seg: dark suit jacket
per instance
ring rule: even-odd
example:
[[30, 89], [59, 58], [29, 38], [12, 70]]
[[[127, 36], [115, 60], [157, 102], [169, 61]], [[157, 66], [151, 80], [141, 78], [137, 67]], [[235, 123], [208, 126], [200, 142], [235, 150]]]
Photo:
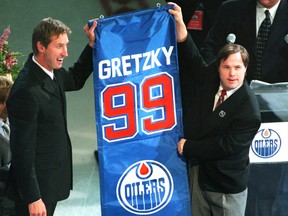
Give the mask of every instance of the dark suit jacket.
[[71, 142], [67, 130], [66, 107], [66, 101], [64, 91], [78, 90], [82, 88], [86, 80], [93, 70], [92, 59], [92, 50], [88, 45], [84, 50], [76, 63], [67, 71], [64, 69], [54, 70], [55, 76], [59, 84], [59, 89], [52, 80], [32, 59], [31, 53], [23, 69], [16, 80], [12, 88], [7, 102], [10, 124], [11, 133], [10, 140], [12, 155], [11, 176], [12, 174], [12, 185], [14, 189], [16, 201], [26, 204], [33, 202], [41, 198], [47, 203], [55, 202], [67, 198], [72, 187], [72, 159]]
[[9, 169], [7, 165], [10, 164], [11, 160], [11, 155], [9, 139], [7, 139], [4, 135], [0, 133], [0, 197], [1, 197], [5, 189], [7, 180], [8, 180]]
[[184, 133], [187, 140], [184, 146], [183, 152], [185, 157], [199, 160], [199, 181], [200, 187], [204, 190], [225, 193], [237, 193], [242, 191], [247, 187], [249, 172], [249, 149], [253, 139], [259, 128], [261, 123], [260, 111], [256, 97], [246, 82], [234, 93], [213, 111], [214, 99], [220, 83], [219, 74], [216, 65], [212, 64], [207, 67], [203, 67], [202, 58], [190, 37], [188, 37], [187, 41], [179, 44], [179, 51], [186, 59], [180, 59], [179, 65], [186, 65], [183, 71], [180, 67], [180, 72], [182, 89], [183, 111]]
[[[251, 81], [255, 72], [256, 62], [256, 0], [231, 0], [233, 1], [228, 1], [223, 4], [214, 25], [205, 40], [201, 52], [207, 62], [211, 62], [219, 50], [226, 42], [226, 38], [230, 32], [236, 34], [236, 39], [235, 43], [242, 45], [246, 48], [250, 56], [250, 61], [247, 73], [247, 80]], [[283, 39], [288, 33], [288, 0], [281, 0], [280, 4], [273, 22], [266, 48], [264, 52], [261, 81], [272, 82], [270, 83], [288, 81], [288, 43]]]
[[11, 161], [11, 155], [9, 139], [7, 139], [4, 135], [0, 133], [0, 167], [8, 165]]

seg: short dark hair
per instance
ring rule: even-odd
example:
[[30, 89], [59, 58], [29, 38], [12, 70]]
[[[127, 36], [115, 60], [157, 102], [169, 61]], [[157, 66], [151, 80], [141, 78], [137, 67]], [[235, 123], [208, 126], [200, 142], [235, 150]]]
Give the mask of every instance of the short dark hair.
[[232, 54], [240, 52], [244, 66], [247, 67], [248, 67], [249, 61], [249, 55], [246, 49], [242, 46], [238, 44], [227, 44], [218, 52], [217, 59], [217, 66], [219, 67], [222, 60], [224, 60], [224, 61]]
[[0, 76], [0, 103], [3, 104], [6, 102], [10, 92], [10, 90], [13, 84], [13, 82], [9, 79], [4, 76]]
[[35, 27], [33, 31], [32, 40], [32, 48], [33, 52], [37, 55], [39, 52], [37, 47], [37, 43], [39, 40], [41, 44], [46, 48], [47, 48], [53, 36], [58, 36], [65, 33], [67, 34], [71, 34], [72, 33], [69, 27], [68, 27], [62, 22], [58, 20], [47, 17], [49, 18], [45, 18], [38, 23]]

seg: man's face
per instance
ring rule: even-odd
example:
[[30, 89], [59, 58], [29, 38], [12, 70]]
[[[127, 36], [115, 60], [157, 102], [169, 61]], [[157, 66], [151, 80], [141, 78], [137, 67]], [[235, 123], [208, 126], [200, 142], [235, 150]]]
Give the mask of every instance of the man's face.
[[67, 34], [61, 34], [58, 36], [53, 36], [51, 40], [51, 41], [47, 47], [48, 48], [43, 48], [43, 66], [50, 71], [54, 70], [52, 69], [57, 69], [61, 68], [64, 60], [64, 58], [68, 56], [68, 50], [67, 48], [69, 41]]
[[242, 85], [245, 77], [246, 72], [246, 68], [244, 65], [240, 52], [232, 54], [225, 60], [221, 61], [218, 69], [219, 71], [220, 78], [223, 88], [227, 90], [231, 90], [237, 88], [237, 87]]
[[271, 8], [279, 2], [279, 0], [258, 0], [258, 2], [266, 8], [269, 8], [267, 9]]

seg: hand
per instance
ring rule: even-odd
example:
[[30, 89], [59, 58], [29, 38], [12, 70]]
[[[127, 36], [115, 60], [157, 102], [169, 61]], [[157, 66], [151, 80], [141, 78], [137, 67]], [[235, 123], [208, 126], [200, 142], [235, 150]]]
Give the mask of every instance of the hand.
[[176, 28], [177, 38], [177, 42], [182, 42], [186, 40], [188, 35], [188, 32], [185, 24], [183, 20], [182, 12], [181, 7], [176, 4], [172, 2], [167, 2], [167, 4], [169, 4], [174, 5], [174, 9], [169, 9], [168, 12], [173, 15], [176, 21]]
[[93, 48], [95, 41], [96, 38], [95, 33], [95, 28], [96, 28], [98, 23], [97, 22], [95, 18], [93, 21], [92, 27], [91, 25], [90, 29], [87, 23], [83, 28], [83, 29], [85, 33], [88, 38], [89, 42], [89, 46], [92, 48]]
[[178, 142], [177, 146], [178, 144], [178, 153], [181, 155], [183, 155], [183, 151], [184, 145], [186, 141], [187, 140], [183, 138]]
[[29, 204], [28, 206], [30, 215], [28, 216], [46, 216], [47, 214], [45, 205], [43, 201], [41, 200], [43, 199], [40, 199], [34, 202]]

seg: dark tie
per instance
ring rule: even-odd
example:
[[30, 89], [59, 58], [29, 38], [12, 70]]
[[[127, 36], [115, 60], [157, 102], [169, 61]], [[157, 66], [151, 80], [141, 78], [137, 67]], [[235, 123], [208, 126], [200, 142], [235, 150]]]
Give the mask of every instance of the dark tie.
[[57, 80], [55, 76], [54, 76], [53, 80], [54, 84], [56, 87], [56, 91], [59, 95], [60, 90], [59, 92], [59, 85]]
[[265, 13], [266, 17], [261, 24], [260, 29], [259, 27], [258, 35], [256, 41], [256, 62], [257, 60], [255, 75], [254, 74], [254, 79], [256, 79], [260, 80], [261, 78], [261, 74], [263, 57], [263, 53], [266, 46], [266, 42], [267, 42], [271, 26], [270, 15], [269, 10], [266, 10]]
[[216, 107], [220, 105], [220, 104], [224, 102], [226, 94], [227, 91], [224, 89], [221, 91], [221, 94], [216, 104]]
[[10, 129], [8, 125], [5, 123], [4, 123], [2, 127], [4, 132], [4, 136], [9, 140], [10, 133]]

